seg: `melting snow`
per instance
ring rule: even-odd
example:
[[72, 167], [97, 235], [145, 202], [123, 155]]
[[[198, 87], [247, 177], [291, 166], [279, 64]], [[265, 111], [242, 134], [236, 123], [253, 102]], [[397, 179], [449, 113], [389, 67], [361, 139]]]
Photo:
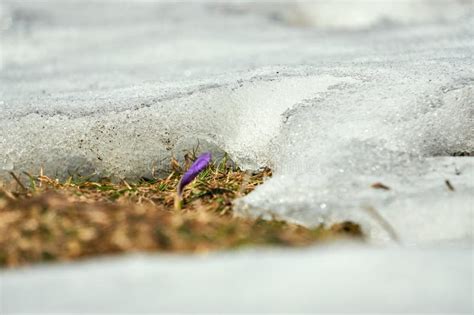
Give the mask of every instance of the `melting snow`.
[[[235, 207], [240, 214], [276, 216], [310, 225], [349, 219], [360, 222], [371, 241], [381, 244], [394, 241], [383, 221], [388, 222], [404, 245], [429, 244], [431, 249], [392, 248], [379, 251], [358, 248], [276, 253], [233, 253], [201, 260], [189, 258], [128, 258], [67, 266], [44, 267], [0, 273], [3, 312], [140, 311], [359, 311], [472, 312], [472, 251], [474, 158], [452, 156], [474, 152], [473, 94], [473, 10], [471, 1], [389, 1], [362, 1], [228, 2], [207, 2], [191, 3], [104, 1], [1, 1], [0, 6], [0, 178], [8, 176], [8, 171], [37, 173], [42, 166], [48, 174], [63, 176], [73, 173], [135, 178], [166, 170], [167, 160], [201, 143], [201, 148], [229, 154], [241, 167], [251, 170], [270, 165], [275, 175], [253, 193], [237, 201]], [[390, 190], [371, 187], [378, 182]]]
[[[6, 177], [9, 171], [38, 172], [42, 166], [48, 174], [66, 176], [69, 172], [135, 178], [165, 169], [169, 157], [182, 154], [200, 142], [204, 148], [227, 153], [241, 166], [248, 169], [271, 166], [275, 176], [254, 192], [236, 203], [236, 210], [253, 215], [275, 215], [310, 225], [344, 219], [360, 221], [374, 242], [389, 241], [388, 233], [365, 209], [374, 209], [395, 227], [402, 242], [472, 242], [472, 200], [474, 163], [472, 157], [452, 157], [453, 153], [473, 153], [473, 15], [470, 1], [454, 1], [441, 6], [418, 0], [415, 5], [426, 11], [417, 18], [407, 12], [407, 2], [397, 2], [393, 10], [370, 9], [370, 2], [362, 2], [354, 19], [342, 24], [316, 18], [327, 10], [328, 2], [269, 5], [234, 2], [223, 4], [207, 2], [182, 5], [167, 3], [94, 2], [84, 6], [78, 2], [38, 1], [7, 1], [0, 6], [1, 53], [0, 78], [0, 176]], [[374, 189], [370, 186], [378, 181], [391, 190]], [[455, 187], [454, 191], [447, 189], [446, 179]]]

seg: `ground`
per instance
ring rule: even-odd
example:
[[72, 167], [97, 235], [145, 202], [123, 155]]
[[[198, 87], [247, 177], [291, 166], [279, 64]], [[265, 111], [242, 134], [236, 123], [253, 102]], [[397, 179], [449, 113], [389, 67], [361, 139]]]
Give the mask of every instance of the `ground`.
[[329, 227], [321, 226], [310, 228], [277, 220], [250, 219], [236, 216], [232, 211], [232, 201], [237, 197], [247, 194], [271, 175], [271, 170], [267, 169], [252, 173], [233, 168], [226, 163], [214, 164], [203, 171], [184, 193], [181, 207], [175, 207], [176, 188], [185, 166], [181, 167], [175, 159], [170, 163], [173, 170], [167, 177], [144, 180], [136, 183], [129, 183], [125, 180], [114, 183], [107, 179], [96, 181], [72, 177], [62, 182], [44, 175], [34, 176], [28, 174], [29, 184], [24, 185], [18, 175], [12, 173], [14, 185], [5, 185], [0, 191], [0, 264], [10, 267], [38, 262], [55, 260], [68, 261], [85, 257], [132, 251], [206, 252], [211, 250], [233, 248], [254, 245], [270, 245], [303, 246], [343, 236], [350, 236], [362, 239], [362, 233], [358, 225], [350, 222], [343, 222]]

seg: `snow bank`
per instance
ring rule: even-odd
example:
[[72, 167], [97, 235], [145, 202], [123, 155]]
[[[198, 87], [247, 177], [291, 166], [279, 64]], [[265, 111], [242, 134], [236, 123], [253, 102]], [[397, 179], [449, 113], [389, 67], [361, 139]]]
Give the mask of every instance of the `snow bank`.
[[[236, 203], [236, 211], [252, 215], [275, 215], [310, 225], [344, 219], [358, 220], [374, 241], [389, 242], [389, 234], [364, 208], [373, 208], [391, 224], [403, 242], [472, 242], [472, 201], [474, 162], [472, 157], [451, 157], [455, 154], [473, 152], [473, 29], [472, 3], [462, 1], [416, 2], [425, 9], [418, 20], [406, 15], [406, 1], [395, 10], [373, 10], [367, 2], [359, 8], [374, 17], [350, 20], [350, 24], [330, 25], [316, 17], [304, 28], [279, 18], [280, 6], [205, 2], [181, 4], [145, 2], [134, 3], [55, 1], [7, 1], [0, 6], [0, 40], [2, 57], [0, 67], [0, 177], [8, 177], [8, 171], [37, 173], [42, 166], [46, 173], [63, 177], [70, 173], [136, 178], [166, 169], [168, 159], [173, 155], [180, 156], [199, 142], [203, 148], [227, 152], [240, 165], [248, 170], [270, 165], [275, 171], [274, 177], [254, 192]], [[327, 2], [308, 4], [307, 14], [326, 14]], [[377, 181], [389, 186], [391, 190], [378, 190], [371, 187]], [[390, 12], [390, 23], [380, 24]], [[448, 190], [447, 179], [456, 190]]]

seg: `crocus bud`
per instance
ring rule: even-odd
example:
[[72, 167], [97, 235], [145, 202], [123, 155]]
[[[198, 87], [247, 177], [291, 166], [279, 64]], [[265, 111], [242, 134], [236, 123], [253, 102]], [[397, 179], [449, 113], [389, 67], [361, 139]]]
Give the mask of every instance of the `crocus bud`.
[[202, 171], [208, 166], [210, 162], [212, 157], [210, 152], [206, 152], [206, 153], [201, 154], [197, 159], [186, 172], [181, 179], [178, 185], [177, 192], [178, 196], [181, 198], [184, 189], [186, 185], [187, 185], [195, 179], [198, 174]]

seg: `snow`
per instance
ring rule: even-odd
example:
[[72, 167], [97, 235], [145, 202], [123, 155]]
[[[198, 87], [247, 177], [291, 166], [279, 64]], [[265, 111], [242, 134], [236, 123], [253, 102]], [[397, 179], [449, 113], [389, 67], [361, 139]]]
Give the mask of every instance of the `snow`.
[[138, 255], [89, 261], [57, 266], [45, 266], [0, 272], [0, 283], [3, 290], [1, 311], [5, 314], [24, 313], [178, 313], [184, 312], [203, 313], [261, 313], [265, 312], [304, 313], [464, 313], [471, 313], [473, 309], [472, 272], [472, 251], [468, 249], [407, 249], [393, 248], [384, 250], [346, 245], [335, 248], [317, 248], [302, 250], [264, 250], [214, 254], [209, 256], [146, 256]]
[[[472, 312], [472, 268], [474, 159], [452, 155], [474, 152], [473, 57], [474, 14], [471, 1], [455, 0], [374, 1], [208, 2], [44, 1], [1, 1], [0, 6], [0, 178], [7, 179], [9, 171], [37, 173], [43, 167], [46, 174], [65, 178], [69, 173], [133, 179], [165, 172], [170, 156], [181, 156], [199, 143], [201, 151], [227, 152], [238, 165], [251, 171], [267, 165], [274, 170], [274, 176], [247, 196], [236, 201], [234, 210], [243, 215], [275, 216], [308, 225], [348, 220], [359, 222], [372, 243], [388, 245], [396, 241], [383, 221], [387, 221], [404, 247], [372, 248], [347, 247], [290, 251], [251, 251], [213, 255], [207, 258], [172, 256], [136, 256], [0, 272], [2, 312], [59, 312], [222, 311], [419, 312]], [[388, 186], [391, 190], [373, 189], [374, 182]]]
[[232, 5], [226, 9], [257, 12], [263, 15], [286, 24], [301, 26], [309, 26], [327, 29], [340, 29], [359, 30], [374, 27], [382, 27], [392, 25], [410, 25], [437, 22], [447, 22], [461, 18], [469, 14], [472, 9], [470, 0], [437, 1], [427, 0], [363, 0], [349, 1], [345, 0], [323, 1], [311, 1], [301, 0], [273, 2], [271, 6], [266, 3], [258, 5], [256, 2], [232, 1]]
[[[274, 177], [247, 197], [237, 201], [236, 210], [243, 214], [276, 216], [310, 225], [351, 218], [361, 223], [374, 242], [389, 242], [387, 233], [364, 209], [373, 208], [392, 224], [402, 241], [410, 243], [472, 241], [473, 158], [469, 157], [450, 157], [456, 152], [474, 152], [472, 81], [473, 17], [471, 3], [462, 0], [442, 4], [416, 0], [413, 6], [426, 9], [417, 21], [407, 12], [408, 1], [394, 2], [391, 7], [362, 1], [353, 19], [345, 18], [345, 25], [329, 24], [314, 16], [310, 26], [295, 26], [287, 12], [305, 12], [304, 20], [315, 14], [329, 16], [329, 2], [266, 3], [232, 2], [224, 4], [205, 2], [181, 5], [164, 2], [127, 3], [91, 2], [84, 6], [80, 2], [34, 1], [6, 2], [0, 6], [2, 58], [0, 78], [0, 176], [6, 178], [9, 171], [38, 173], [41, 167], [49, 174], [63, 177], [73, 173], [133, 179], [166, 171], [170, 156], [181, 156], [200, 142], [202, 149], [228, 153], [237, 164], [248, 170], [270, 165], [275, 171]], [[376, 190], [370, 187], [375, 181], [390, 186], [390, 191]], [[448, 191], [445, 180], [453, 183], [455, 191]], [[346, 2], [336, 1], [331, 13]]]

